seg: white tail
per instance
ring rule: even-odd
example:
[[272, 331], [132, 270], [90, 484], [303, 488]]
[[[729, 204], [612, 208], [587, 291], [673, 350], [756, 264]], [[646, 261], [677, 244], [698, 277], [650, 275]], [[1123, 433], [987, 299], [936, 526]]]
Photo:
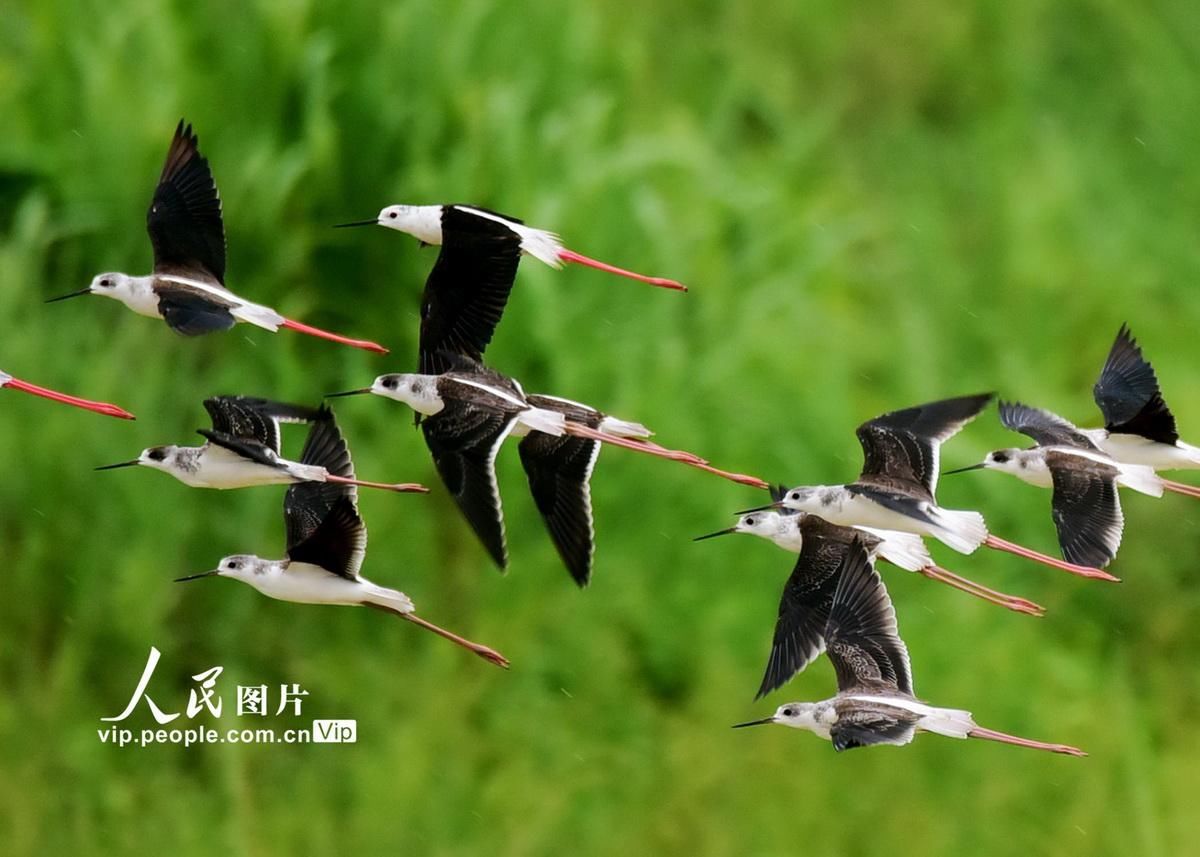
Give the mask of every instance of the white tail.
[[239, 306], [234, 307], [229, 310], [230, 314], [239, 320], [276, 333], [286, 319], [273, 309], [265, 306], [246, 302]]
[[521, 250], [555, 269], [563, 267], [563, 262], [560, 257], [560, 252], [563, 248], [561, 241], [556, 234], [545, 230], [537, 229], [521, 225], [509, 224], [511, 228], [521, 236]]
[[929, 712], [920, 719], [917, 725], [919, 729], [948, 737], [966, 739], [977, 726], [970, 712], [965, 710], [931, 707]]
[[653, 432], [639, 423], [625, 421], [607, 415], [600, 424], [599, 430], [609, 434], [627, 438], [648, 438], [653, 436]]
[[399, 613], [411, 613], [416, 609], [411, 599], [403, 593], [393, 589], [382, 587], [364, 580], [364, 584], [370, 587], [368, 591], [368, 603]]
[[565, 432], [565, 416], [561, 413], [545, 409], [532, 407], [518, 414], [518, 421], [532, 430], [556, 436], [562, 436]]
[[1118, 484], [1147, 495], [1155, 497], [1161, 497], [1164, 490], [1163, 482], [1151, 467], [1140, 465], [1119, 464]]
[[932, 512], [935, 522], [935, 529], [932, 535], [952, 549], [964, 554], [971, 554], [987, 539], [988, 531], [983, 516], [977, 512], [938, 509]]
[[923, 541], [919, 535], [888, 530], [879, 530], [863, 527], [861, 529], [883, 540], [878, 552], [882, 558], [904, 570], [915, 572], [933, 564], [932, 559]]

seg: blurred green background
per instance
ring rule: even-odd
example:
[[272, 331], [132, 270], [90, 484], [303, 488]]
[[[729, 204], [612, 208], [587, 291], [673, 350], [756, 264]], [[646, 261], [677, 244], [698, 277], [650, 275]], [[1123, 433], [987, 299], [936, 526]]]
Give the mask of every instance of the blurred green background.
[[[559, 231], [574, 250], [691, 284], [686, 297], [576, 267], [558, 273], [526, 261], [488, 359], [530, 388], [579, 399], [655, 428], [662, 443], [699, 451], [718, 465], [789, 482], [842, 482], [858, 472], [854, 426], [877, 412], [986, 388], [1094, 424], [1090, 388], [1120, 322], [1128, 321], [1152, 358], [1186, 436], [1200, 437], [1196, 384], [1200, 213], [1200, 36], [1194, 3], [1044, 2], [654, 2], [124, 3], [17, 0], [0, 18], [0, 366], [18, 377], [127, 406], [140, 416], [130, 425], [1, 391], [0, 848], [6, 854], [277, 854], [1180, 855], [1200, 837], [1200, 682], [1196, 665], [1200, 504], [1129, 495], [1120, 586], [1084, 581], [1001, 554], [934, 552], [944, 566], [1047, 605], [1044, 620], [1020, 617], [894, 569], [886, 572], [923, 698], [972, 710], [983, 725], [1087, 748], [1085, 760], [927, 736], [908, 747], [845, 753], [786, 729], [729, 730], [787, 700], [825, 698], [835, 685], [824, 660], [765, 701], [753, 704], [789, 556], [749, 537], [692, 543], [762, 495], [689, 469], [611, 449], [602, 455], [593, 485], [599, 542], [592, 588], [576, 591], [545, 537], [512, 448], [500, 460], [512, 563], [505, 577], [491, 567], [439, 485], [407, 408], [374, 398], [337, 407], [363, 478], [426, 481], [431, 496], [363, 495], [372, 544], [363, 573], [410, 593], [424, 616], [501, 649], [514, 663], [507, 673], [376, 612], [276, 603], [232, 582], [170, 583], [233, 552], [281, 555], [281, 489], [204, 493], [145, 470], [92, 473], [151, 444], [194, 441], [206, 395], [234, 392], [305, 401], [414, 365], [418, 294], [436, 253], [395, 232], [328, 228], [393, 203], [477, 202]], [[148, 271], [144, 211], [179, 116], [194, 121], [226, 205], [230, 288], [293, 317], [392, 346], [389, 358], [252, 328], [190, 341], [107, 300], [41, 304], [107, 270]], [[236, 684], [301, 683], [308, 717], [357, 718], [357, 745], [113, 748], [95, 732], [125, 705], [152, 644], [164, 654], [149, 691], [164, 708], [181, 709], [193, 675], [219, 663], [227, 710]], [[1046, 493], [993, 473], [948, 478], [939, 495], [947, 506], [984, 510], [995, 533], [1050, 551], [1056, 546]], [[988, 412], [944, 450], [947, 468], [1016, 442]], [[154, 725], [142, 706], [128, 724]], [[244, 723], [286, 727], [285, 716]]]

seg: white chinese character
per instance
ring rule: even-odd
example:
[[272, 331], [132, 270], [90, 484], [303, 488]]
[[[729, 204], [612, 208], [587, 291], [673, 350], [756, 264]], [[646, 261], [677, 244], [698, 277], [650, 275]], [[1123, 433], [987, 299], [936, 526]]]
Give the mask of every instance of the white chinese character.
[[160, 658], [161, 654], [157, 647], [151, 646], [149, 657], [138, 684], [129, 702], [123, 712], [115, 717], [102, 717], [101, 721], [121, 721], [129, 716], [140, 699], [144, 698], [155, 719], [160, 725], [168, 723], [177, 718], [180, 713], [167, 714], [162, 711], [146, 693], [146, 688]]
[[253, 686], [239, 686], [237, 688], [237, 714], [240, 716], [249, 714], [265, 716], [267, 712], [267, 685]]
[[276, 715], [281, 714], [287, 706], [289, 701], [294, 704], [293, 716], [300, 716], [301, 712], [302, 697], [307, 696], [309, 692], [306, 690], [301, 690], [299, 684], [292, 684], [290, 690], [287, 685], [280, 685], [280, 694], [281, 700]]
[[196, 681], [201, 683], [199, 699], [196, 688], [190, 689], [187, 710], [187, 717], [194, 718], [202, 708], [207, 707], [213, 716], [219, 718], [221, 715], [223, 700], [217, 696], [213, 702], [215, 695], [213, 689], [216, 679], [223, 670], [221, 666], [214, 666], [208, 670], [191, 677]]

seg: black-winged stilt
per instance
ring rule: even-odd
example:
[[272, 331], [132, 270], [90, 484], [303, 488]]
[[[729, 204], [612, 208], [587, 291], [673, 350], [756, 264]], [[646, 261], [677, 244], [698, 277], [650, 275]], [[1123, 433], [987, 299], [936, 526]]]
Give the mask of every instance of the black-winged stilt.
[[452, 641], [500, 667], [508, 667], [507, 658], [488, 647], [474, 643], [416, 616], [411, 599], [402, 592], [375, 584], [359, 574], [366, 552], [367, 530], [358, 511], [354, 469], [347, 446], [332, 418], [314, 422], [300, 462], [340, 477], [341, 482], [299, 482], [288, 488], [284, 504], [287, 539], [286, 558], [272, 561], [251, 555], [226, 556], [214, 570], [178, 579], [184, 581], [207, 577], [227, 577], [244, 582], [271, 598], [298, 603], [372, 607], [389, 612]]
[[[943, 583], [994, 604], [1018, 612], [1036, 616], [1044, 615], [1044, 608], [1029, 600], [996, 591], [940, 567], [935, 564], [920, 536], [915, 534], [867, 527], [845, 527], [828, 523], [815, 515], [787, 510], [764, 509], [756, 512], [743, 513], [732, 527], [695, 538], [699, 541], [722, 535], [745, 533], [759, 536], [790, 552], [803, 554], [814, 537], [819, 544], [835, 536], [847, 543], [857, 533], [865, 533], [873, 557], [881, 558], [897, 567]], [[779, 501], [787, 490], [772, 488], [772, 496]], [[807, 560], [803, 556], [797, 561], [795, 573], [800, 573]]]
[[109, 416], [123, 419], [134, 420], [135, 416], [122, 408], [115, 405], [81, 398], [65, 394], [18, 379], [0, 370], [0, 388], [5, 388], [20, 391], [61, 403]]
[[[108, 470], [138, 465], [168, 473], [191, 487], [219, 489], [234, 489], [265, 485], [291, 484], [303, 481], [346, 483], [345, 478], [329, 472], [321, 466], [288, 460], [281, 455], [280, 423], [317, 423], [335, 420], [332, 412], [326, 405], [318, 409], [243, 396], [219, 396], [205, 400], [204, 405], [212, 420], [212, 430], [197, 430], [207, 441], [200, 447], [162, 446], [146, 448], [137, 459], [96, 468]], [[416, 483], [393, 484], [353, 480], [354, 485], [400, 492], [426, 493], [428, 489]]]
[[467, 225], [467, 219], [485, 220], [495, 224], [519, 243], [519, 250], [554, 268], [560, 268], [566, 263], [580, 264], [664, 288], [687, 291], [687, 287], [675, 280], [644, 275], [589, 258], [564, 247], [557, 235], [552, 232], [527, 226], [521, 220], [476, 206], [461, 204], [437, 205], [393, 205], [383, 208], [375, 219], [338, 224], [338, 228], [378, 225], [406, 233], [416, 238], [422, 245], [442, 245], [455, 229], [476, 228]]
[[948, 510], [939, 506], [935, 498], [941, 444], [956, 434], [990, 402], [994, 394], [988, 393], [936, 401], [882, 415], [859, 426], [856, 433], [864, 452], [864, 467], [857, 481], [846, 485], [800, 487], [789, 489], [783, 499], [772, 506], [814, 513], [834, 523], [849, 526], [865, 526], [931, 536], [960, 553], [971, 554], [981, 545], [1015, 554], [1077, 575], [1112, 580], [1117, 579], [1101, 570], [1064, 562], [989, 534], [982, 515], [978, 512]]
[[1050, 412], [1016, 403], [1001, 402], [999, 406], [1000, 419], [1005, 427], [1031, 437], [1037, 445], [1029, 449], [1008, 448], [989, 452], [982, 463], [947, 473], [956, 473], [979, 469], [989, 469], [1007, 472], [1032, 485], [1052, 489], [1052, 513], [1064, 559], [1075, 564], [1103, 569], [1114, 558], [1121, 542], [1124, 520], [1117, 489], [1118, 484], [1158, 498], [1163, 494], [1162, 482], [1150, 467], [1119, 463], [1095, 447], [1087, 437], [1067, 421]]
[[379, 353], [387, 353], [387, 349], [373, 342], [351, 339], [285, 318], [273, 309], [241, 299], [225, 287], [226, 246], [219, 195], [207, 161], [199, 152], [198, 139], [190, 127], [181, 120], [176, 130], [147, 216], [147, 227], [154, 253], [154, 273], [142, 277], [113, 272], [97, 275], [88, 288], [48, 300], [53, 302], [91, 293], [116, 299], [140, 315], [163, 319], [174, 331], [188, 337], [229, 329], [241, 321], [275, 332], [283, 328]]
[[[920, 732], [930, 732], [953, 738], [977, 738], [1075, 756], [1087, 755], [1081, 750], [1067, 745], [1039, 742], [979, 727], [969, 711], [930, 706], [914, 696], [908, 651], [898, 632], [895, 612], [883, 582], [871, 564], [863, 536], [859, 536], [845, 549], [833, 578], [823, 581], [822, 587], [833, 587], [828, 611], [818, 631], [810, 627], [806, 653], [820, 653], [813, 634], [819, 633], [836, 674], [838, 694], [820, 702], [794, 702], [781, 705], [771, 717], [739, 724], [735, 728], [773, 723], [809, 731], [831, 742], [837, 751], [879, 744], [906, 745]], [[821, 622], [820, 610], [809, 614], [814, 622]]]
[[[1101, 451], [1120, 463], [1149, 466], [1157, 470], [1200, 469], [1200, 448], [1180, 440], [1174, 416], [1163, 399], [1156, 374], [1126, 324], [1121, 326], [1093, 391], [1095, 401], [1105, 421], [1104, 428], [1082, 430]], [[1163, 479], [1165, 489], [1189, 496], [1200, 497], [1200, 487]]]

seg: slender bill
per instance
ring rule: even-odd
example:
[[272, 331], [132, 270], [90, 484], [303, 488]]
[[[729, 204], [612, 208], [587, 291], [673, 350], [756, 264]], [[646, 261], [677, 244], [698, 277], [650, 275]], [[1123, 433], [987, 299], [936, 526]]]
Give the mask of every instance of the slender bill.
[[773, 716], [757, 720], [736, 724], [731, 728], [739, 728], [775, 723], [775, 717]]
[[330, 398], [343, 397], [357, 395], [368, 394], [372, 392], [372, 388], [362, 388], [348, 391], [326, 394], [324, 398]]
[[80, 290], [46, 300], [45, 303], [49, 303], [56, 302], [79, 296], [90, 294], [91, 292], [91, 288], [87, 288]]
[[944, 476], [967, 472], [982, 469], [986, 466], [983, 462], [977, 464], [944, 472], [940, 475]]
[[345, 223], [337, 224], [332, 228], [346, 228], [378, 225], [378, 218], [373, 219], [364, 220]]
[[721, 530], [694, 538], [693, 541], [698, 541], [705, 540], [729, 534], [733, 534], [737, 532], [736, 528], [732, 527]]
[[182, 582], [194, 580], [207, 577], [219, 575], [219, 570], [211, 570], [208, 571], [183, 577], [175, 579], [175, 582]]
[[134, 466], [139, 464], [140, 460], [136, 459], [128, 461], [109, 465], [96, 467], [94, 470], [99, 471], [103, 471]]

